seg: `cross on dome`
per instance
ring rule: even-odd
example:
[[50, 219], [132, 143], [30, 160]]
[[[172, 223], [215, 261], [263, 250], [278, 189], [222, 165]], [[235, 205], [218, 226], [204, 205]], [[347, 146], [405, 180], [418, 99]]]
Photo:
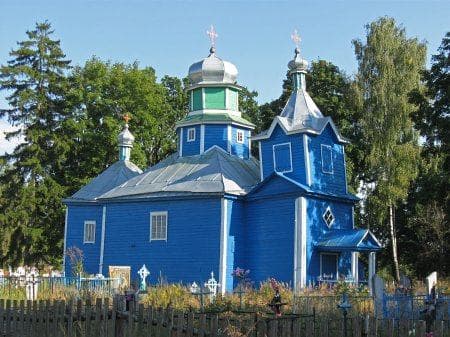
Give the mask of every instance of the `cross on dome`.
[[213, 25], [211, 25], [209, 30], [206, 32], [210, 40], [211, 46], [211, 48], [214, 48], [215, 46], [215, 42], [218, 36], [217, 31], [216, 33], [215, 29]]
[[293, 33], [291, 35], [291, 39], [294, 43], [295, 44], [297, 49], [299, 49], [299, 44], [300, 46], [301, 39], [298, 33], [297, 29], [295, 29]]

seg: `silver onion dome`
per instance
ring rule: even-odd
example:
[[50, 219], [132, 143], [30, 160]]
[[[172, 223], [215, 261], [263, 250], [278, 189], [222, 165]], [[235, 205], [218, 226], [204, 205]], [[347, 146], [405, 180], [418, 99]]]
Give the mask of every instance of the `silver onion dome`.
[[128, 128], [129, 127], [128, 124], [125, 124], [124, 129], [120, 133], [118, 136], [118, 140], [119, 146], [128, 147], [132, 147], [134, 142], [135, 138]]
[[190, 66], [188, 76], [191, 83], [193, 85], [208, 83], [224, 83], [235, 84], [237, 77], [238, 73], [237, 69], [235, 65], [227, 61], [225, 61], [216, 56], [214, 47], [211, 47], [209, 56], [201, 61], [195, 63]]
[[295, 56], [293, 60], [292, 60], [288, 63], [288, 67], [291, 73], [298, 72], [307, 72], [308, 64], [308, 62], [300, 56], [300, 52], [299, 48], [295, 48]]

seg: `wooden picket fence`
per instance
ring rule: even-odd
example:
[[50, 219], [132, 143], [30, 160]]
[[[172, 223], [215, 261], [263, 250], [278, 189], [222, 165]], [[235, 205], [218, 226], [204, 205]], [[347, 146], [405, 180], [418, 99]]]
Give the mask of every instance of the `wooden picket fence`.
[[[288, 337], [344, 337], [344, 320], [338, 316], [334, 319], [322, 317], [318, 315], [285, 315], [277, 319], [271, 315], [252, 312], [196, 313], [191, 311], [185, 312], [159, 308], [145, 307], [141, 304], [135, 306], [131, 304], [127, 309], [124, 302], [115, 298], [112, 304], [108, 299], [97, 299], [95, 303], [78, 301], [22, 301], [0, 300], [0, 337], [145, 337]], [[347, 337], [425, 337], [425, 322], [416, 320], [378, 320], [372, 317], [354, 317], [347, 320]], [[449, 321], [442, 321], [435, 324], [434, 337], [450, 337]]]

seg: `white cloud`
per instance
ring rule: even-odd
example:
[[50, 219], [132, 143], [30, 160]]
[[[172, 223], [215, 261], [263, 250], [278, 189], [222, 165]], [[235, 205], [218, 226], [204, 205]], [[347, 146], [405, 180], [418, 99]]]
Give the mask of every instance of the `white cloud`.
[[2, 155], [6, 153], [11, 153], [17, 145], [23, 142], [23, 137], [21, 136], [15, 137], [8, 140], [5, 137], [5, 133], [15, 131], [19, 129], [19, 128], [11, 125], [5, 120], [0, 119], [0, 155]]

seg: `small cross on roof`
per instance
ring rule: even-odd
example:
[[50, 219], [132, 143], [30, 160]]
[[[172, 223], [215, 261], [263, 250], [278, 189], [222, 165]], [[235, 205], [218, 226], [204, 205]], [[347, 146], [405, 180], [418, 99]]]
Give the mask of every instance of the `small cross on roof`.
[[301, 41], [301, 39], [298, 33], [297, 29], [296, 28], [292, 34], [291, 33], [291, 38], [294, 43], [295, 44], [298, 49]]
[[209, 30], [206, 32], [209, 37], [211, 45], [211, 47], [215, 47], [215, 42], [218, 36], [217, 32], [216, 32], [214, 27], [215, 26], [211, 25]]

